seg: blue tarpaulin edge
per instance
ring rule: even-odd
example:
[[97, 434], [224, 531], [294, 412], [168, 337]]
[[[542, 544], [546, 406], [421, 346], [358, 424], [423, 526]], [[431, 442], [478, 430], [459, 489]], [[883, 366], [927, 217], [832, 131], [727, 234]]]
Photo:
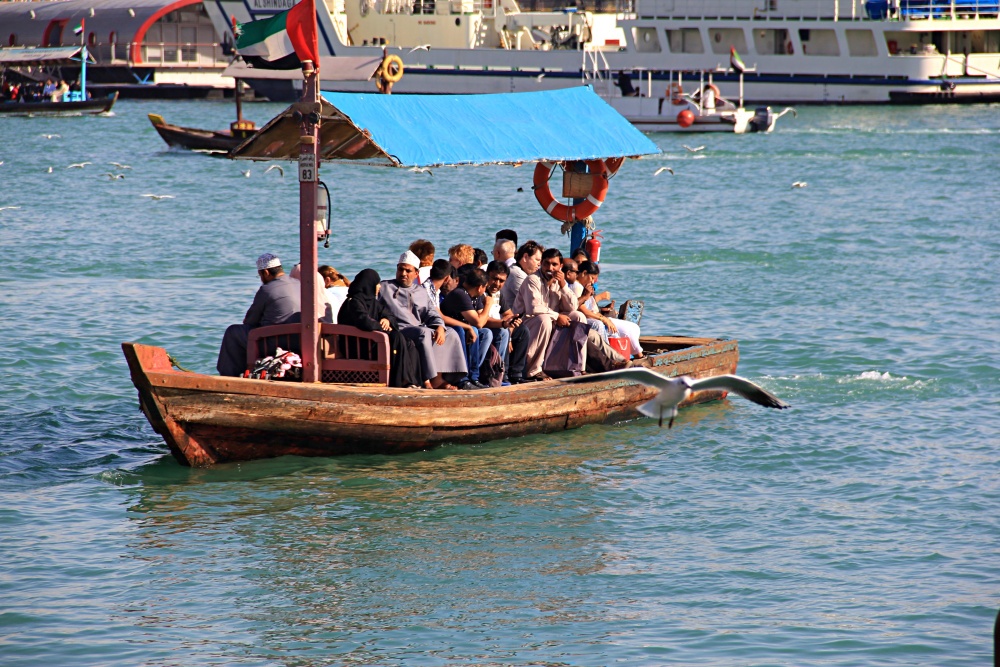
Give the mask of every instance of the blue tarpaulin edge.
[[459, 95], [389, 95], [323, 92], [322, 97], [358, 127], [370, 134], [372, 141], [400, 167], [426, 167], [452, 165], [475, 165], [636, 157], [661, 153], [658, 147], [587, 86], [527, 93]]

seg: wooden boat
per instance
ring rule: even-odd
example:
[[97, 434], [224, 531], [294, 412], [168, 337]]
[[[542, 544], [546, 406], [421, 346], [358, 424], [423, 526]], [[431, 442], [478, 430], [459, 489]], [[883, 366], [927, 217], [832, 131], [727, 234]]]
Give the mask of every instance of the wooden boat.
[[[302, 280], [302, 323], [262, 327], [249, 332], [247, 365], [280, 347], [299, 351], [303, 361], [301, 383], [212, 376], [173, 369], [165, 349], [125, 342], [123, 348], [146, 417], [180, 463], [198, 466], [279, 456], [416, 451], [447, 442], [470, 443], [554, 431], [637, 417], [636, 407], [654, 396], [651, 388], [609, 376], [605, 382], [569, 383], [553, 380], [465, 392], [388, 388], [388, 343], [385, 334], [318, 322], [315, 280]], [[318, 92], [315, 74], [306, 63], [306, 100], [287, 109], [229, 155], [237, 159], [297, 159], [299, 168], [302, 275], [316, 273], [317, 243], [329, 233], [315, 214], [318, 158], [402, 167], [490, 164], [592, 160], [601, 155], [620, 166], [624, 159], [661, 151], [587, 87], [535, 93], [458, 96], [389, 96]], [[662, 374], [705, 377], [735, 372], [738, 361], [738, 342], [708, 338], [648, 337], [642, 340], [647, 356], [641, 363]], [[482, 129], [500, 127], [517, 112], [524, 116], [517, 132], [484, 133]], [[696, 392], [687, 403], [716, 399], [724, 393]], [[589, 173], [594, 188], [610, 176], [606, 171]]]
[[86, 85], [86, 66], [88, 59], [86, 46], [76, 47], [26, 48], [0, 48], [0, 68], [6, 78], [8, 72], [30, 71], [35, 68], [54, 68], [65, 65], [75, 65], [78, 60], [80, 67], [80, 90], [68, 92], [58, 101], [45, 100], [17, 101], [8, 99], [0, 101], [0, 115], [24, 116], [41, 115], [65, 115], [98, 114], [110, 112], [118, 98], [117, 90], [103, 98], [88, 99]]
[[167, 123], [160, 114], [149, 113], [148, 118], [159, 135], [169, 146], [212, 153], [227, 153], [256, 133], [257, 129], [253, 121], [245, 120], [242, 115], [242, 81], [236, 78], [234, 93], [237, 118], [230, 126], [230, 130], [209, 130], [179, 126]]
[[[455, 392], [344, 384], [280, 382], [203, 375], [175, 370], [164, 348], [124, 342], [123, 348], [144, 414], [178, 461], [192, 467], [286, 455], [319, 456], [366, 453], [400, 453], [424, 450], [443, 443], [478, 443], [505, 438], [562, 431], [585, 425], [620, 421], [639, 417], [634, 407], [652, 398], [657, 390], [627, 381], [611, 379], [592, 383], [565, 383], [555, 380], [468, 392]], [[735, 372], [739, 356], [737, 341], [676, 337], [641, 338], [648, 355], [641, 363], [668, 376], [687, 375], [698, 378]], [[684, 405], [719, 399], [723, 392], [696, 392]]]

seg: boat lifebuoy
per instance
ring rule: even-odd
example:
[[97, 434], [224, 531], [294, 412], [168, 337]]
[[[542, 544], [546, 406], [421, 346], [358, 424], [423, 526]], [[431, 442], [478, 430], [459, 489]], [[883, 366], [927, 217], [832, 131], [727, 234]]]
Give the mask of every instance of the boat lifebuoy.
[[541, 207], [552, 217], [562, 222], [571, 222], [585, 219], [597, 211], [604, 201], [608, 188], [608, 168], [602, 160], [587, 161], [588, 171], [592, 177], [592, 185], [591, 190], [584, 201], [574, 206], [568, 206], [557, 201], [551, 193], [548, 182], [554, 170], [558, 163], [549, 163], [541, 162], [536, 165], [533, 179], [534, 193]]
[[675, 105], [685, 104], [683, 97], [683, 90], [680, 83], [670, 83], [667, 89], [667, 97], [671, 99], [671, 103]]
[[789, 56], [794, 54], [794, 48], [792, 43], [789, 39], [786, 44], [786, 52]]
[[396, 83], [400, 81], [403, 75], [404, 68], [402, 59], [397, 55], [389, 55], [384, 58], [380, 67], [380, 77], [385, 81], [391, 83]]
[[624, 162], [624, 157], [619, 158], [611, 158], [605, 161], [605, 167], [608, 169], [609, 177], [615, 175], [620, 168]]

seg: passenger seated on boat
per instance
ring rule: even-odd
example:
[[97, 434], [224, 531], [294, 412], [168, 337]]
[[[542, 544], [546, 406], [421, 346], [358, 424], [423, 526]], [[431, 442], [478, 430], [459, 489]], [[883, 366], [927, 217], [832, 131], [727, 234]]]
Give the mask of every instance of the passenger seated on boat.
[[414, 253], [407, 251], [399, 257], [395, 280], [382, 281], [379, 299], [396, 319], [403, 335], [414, 342], [420, 360], [423, 385], [429, 388], [453, 389], [452, 380], [456, 381], [468, 372], [459, 337], [446, 327], [437, 308], [433, 307], [426, 291], [415, 283], [419, 261]]
[[[60, 80], [59, 84], [55, 90], [51, 95], [51, 102], [57, 102], [61, 101], [64, 95], [70, 91], [69, 87], [65, 80]], [[242, 369], [241, 372], [242, 375]]]
[[421, 386], [423, 382], [421, 375], [420, 360], [413, 342], [402, 335], [395, 317], [378, 299], [381, 281], [378, 273], [372, 269], [366, 269], [357, 274], [347, 291], [347, 295], [337, 315], [337, 323], [356, 327], [365, 331], [384, 331], [389, 338], [390, 386], [399, 387]]
[[528, 331], [523, 325], [523, 320], [514, 313], [502, 293], [502, 288], [509, 274], [509, 269], [503, 261], [494, 260], [487, 266], [487, 278], [486, 294], [495, 299], [488, 313], [487, 327], [493, 332], [493, 344], [500, 354], [504, 365], [506, 383], [517, 384], [522, 380], [529, 340]]
[[[539, 268], [544, 248], [533, 240], [529, 240], [518, 249], [515, 254], [515, 263], [510, 265], [510, 273], [502, 291], [508, 303], [514, 304], [520, 289], [527, 276], [536, 273]], [[516, 308], [515, 312], [520, 313]]]
[[418, 277], [420, 285], [426, 282], [428, 279], [431, 268], [435, 260], [435, 246], [430, 241], [423, 239], [419, 239], [410, 244], [409, 249], [412, 252], [419, 258], [420, 262], [418, 269]]
[[[333, 304], [329, 299], [324, 284], [324, 279], [318, 272], [315, 275], [315, 287], [319, 309], [318, 316], [319, 321], [329, 323], [336, 323], [335, 313]], [[301, 282], [302, 278], [301, 273], [301, 263], [296, 263], [289, 275], [291, 279]]]
[[588, 321], [596, 325], [601, 335], [606, 341], [608, 337], [624, 336], [629, 339], [632, 352], [637, 358], [643, 356], [643, 350], [639, 342], [640, 328], [638, 324], [617, 318], [607, 317], [601, 314], [594, 293], [594, 284], [600, 272], [599, 266], [591, 262], [585, 262], [580, 266], [579, 279], [584, 291], [580, 301], [579, 310], [587, 317]]
[[474, 267], [462, 273], [462, 284], [447, 295], [441, 306], [441, 315], [464, 343], [468, 373], [459, 380], [458, 389], [479, 389], [488, 386], [479, 382], [480, 376], [479, 369], [485, 360], [493, 339], [492, 331], [486, 327], [493, 299], [489, 296], [481, 307], [474, 302], [484, 294], [487, 281], [486, 273], [480, 269]]
[[495, 261], [503, 262], [508, 269], [515, 263], [514, 259], [516, 248], [516, 244], [509, 239], [497, 239], [492, 250], [492, 254]]
[[270, 253], [264, 253], [256, 261], [258, 275], [262, 284], [245, 316], [242, 324], [234, 324], [227, 328], [223, 338], [217, 363], [217, 369], [221, 376], [240, 377], [246, 369], [247, 359], [247, 343], [249, 331], [255, 328], [277, 324], [295, 323], [301, 320], [300, 293], [300, 284], [285, 274], [278, 257]]
[[51, 78], [47, 78], [44, 85], [42, 92], [43, 96], [51, 98], [51, 95], [55, 92], [56, 88], [56, 84]]
[[471, 245], [463, 244], [459, 244], [449, 248], [449, 262], [457, 269], [466, 264], [470, 264], [474, 263], [474, 250]]
[[325, 289], [326, 297], [332, 308], [332, 323], [337, 324], [339, 312], [342, 305], [347, 298], [349, 287], [351, 283], [347, 278], [328, 265], [322, 265], [318, 267], [318, 272], [322, 278]]
[[428, 295], [430, 303], [433, 307], [440, 309], [440, 305], [442, 301], [442, 289], [454, 269], [446, 259], [437, 259], [433, 264], [428, 275], [428, 279], [420, 284], [424, 288]]
[[563, 258], [563, 271], [566, 276], [567, 283], [574, 292], [578, 299], [582, 295], [583, 287], [577, 282], [578, 270], [578, 265], [577, 261], [571, 258]]
[[[543, 251], [539, 270], [526, 278], [519, 291], [513, 307], [514, 312], [523, 314], [529, 337], [525, 380], [544, 380], [550, 378], [542, 371], [542, 365], [555, 328], [564, 328], [575, 322], [586, 324], [586, 318], [579, 310], [576, 296], [567, 284], [562, 268], [562, 255], [558, 249], [552, 248]], [[588, 363], [596, 369], [604, 370], [624, 367], [628, 363], [618, 354], [594, 331], [588, 331], [586, 348]]]

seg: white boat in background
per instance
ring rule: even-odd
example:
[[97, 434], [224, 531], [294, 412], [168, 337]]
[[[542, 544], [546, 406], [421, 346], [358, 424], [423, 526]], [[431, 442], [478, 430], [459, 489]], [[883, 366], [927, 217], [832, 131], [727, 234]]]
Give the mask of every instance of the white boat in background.
[[[405, 60], [405, 76], [392, 90], [398, 93], [483, 93], [528, 91], [591, 84], [598, 90], [610, 71], [637, 70], [646, 71], [654, 84], [664, 89], [672, 72], [715, 71], [726, 65], [732, 47], [756, 73], [746, 76], [746, 101], [751, 104], [834, 103], [943, 103], [1000, 101], [1000, 0], [656, 0], [623, 0], [617, 13], [578, 11], [522, 11], [516, 0], [323, 0], [318, 5], [321, 56], [381, 57], [384, 48]], [[294, 6], [296, 0], [219, 0], [204, 5], [221, 38], [231, 40], [232, 18], [240, 22], [264, 18]], [[257, 91], [273, 98], [294, 99], [301, 81], [250, 81]], [[324, 90], [375, 91], [372, 82], [322, 80]], [[725, 98], [737, 98], [738, 75], [720, 74], [713, 79]]]
[[776, 114], [770, 106], [759, 106], [751, 112], [744, 107], [741, 83], [738, 101], [734, 102], [722, 96], [710, 73], [706, 81], [704, 73], [686, 88], [683, 73], [672, 76], [665, 88], [654, 87], [652, 73], [640, 73], [640, 85], [636, 88], [628, 72], [620, 72], [614, 86], [605, 85], [597, 91], [608, 103], [640, 130], [647, 132], [726, 132], [738, 134], [757, 132], [769, 133], [774, 129], [778, 119], [789, 113], [797, 115], [794, 108], [787, 107]]

